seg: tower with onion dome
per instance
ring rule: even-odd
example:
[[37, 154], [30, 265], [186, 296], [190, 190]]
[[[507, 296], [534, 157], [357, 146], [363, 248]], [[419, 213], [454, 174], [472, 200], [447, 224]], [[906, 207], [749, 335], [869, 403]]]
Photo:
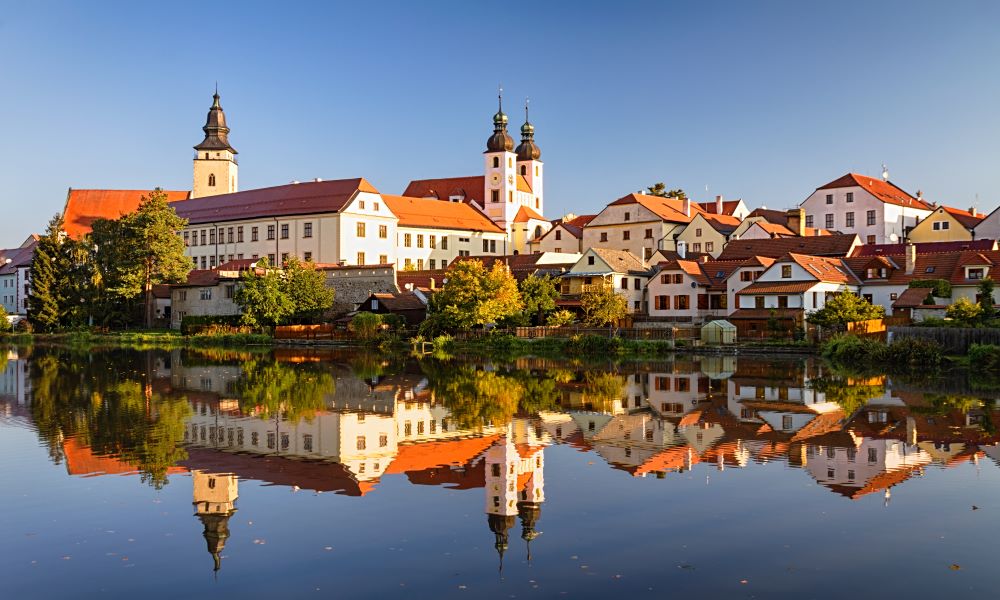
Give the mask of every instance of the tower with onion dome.
[[220, 103], [220, 97], [216, 88], [203, 131], [204, 131], [204, 140], [194, 147], [194, 155], [192, 198], [238, 192], [238, 164], [236, 158], [237, 151], [233, 148], [228, 139], [229, 129], [226, 123], [226, 117]]

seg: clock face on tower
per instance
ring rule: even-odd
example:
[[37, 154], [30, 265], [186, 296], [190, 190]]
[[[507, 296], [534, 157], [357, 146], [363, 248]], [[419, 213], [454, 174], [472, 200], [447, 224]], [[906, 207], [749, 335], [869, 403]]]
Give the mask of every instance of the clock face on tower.
[[493, 174], [491, 177], [491, 181], [494, 186], [498, 184], [500, 180], [500, 176], [497, 174]]

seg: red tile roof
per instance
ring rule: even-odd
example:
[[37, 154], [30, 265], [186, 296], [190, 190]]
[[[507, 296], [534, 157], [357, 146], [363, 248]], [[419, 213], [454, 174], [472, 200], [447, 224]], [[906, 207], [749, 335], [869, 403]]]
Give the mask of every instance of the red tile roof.
[[921, 199], [916, 198], [890, 182], [854, 173], [849, 173], [816, 189], [818, 190], [843, 188], [859, 186], [881, 201], [889, 204], [926, 210], [931, 210], [935, 208]]
[[728, 320], [741, 320], [745, 319], [750, 320], [768, 319], [772, 317], [788, 319], [797, 319], [802, 316], [804, 310], [796, 308], [766, 308], [762, 309], [738, 309], [725, 318]]
[[359, 192], [379, 193], [365, 178], [350, 179], [306, 182], [191, 199], [174, 205], [178, 215], [194, 224], [211, 223], [255, 218], [340, 212]]
[[448, 271], [443, 268], [438, 270], [410, 271], [397, 271], [396, 275], [398, 286], [403, 290], [409, 284], [415, 287], [431, 289], [436, 289], [442, 287], [448, 275]]
[[474, 201], [481, 206], [485, 206], [484, 196], [485, 190], [485, 178], [482, 174], [476, 176], [415, 180], [409, 183], [402, 195], [409, 197], [434, 198], [447, 201], [452, 196], [463, 196], [466, 203]]
[[400, 445], [396, 456], [383, 472], [387, 474], [393, 474], [424, 470], [438, 466], [461, 466], [470, 462], [485, 451], [500, 438], [499, 434], [490, 436], [436, 441]]
[[945, 211], [953, 217], [966, 228], [971, 230], [982, 221], [985, 219], [986, 215], [981, 213], [972, 214], [970, 211], [955, 208], [947, 206], [942, 206], [938, 209]]
[[[153, 190], [113, 190], [91, 189], [69, 189], [63, 215], [64, 222], [63, 229], [70, 238], [79, 239], [90, 233], [93, 222], [99, 219], [117, 219], [124, 215], [136, 211], [142, 198], [151, 194]], [[190, 197], [190, 191], [178, 191], [164, 190], [169, 202], [187, 201]]]
[[[723, 208], [721, 215], [728, 215], [732, 216], [738, 208], [742, 200], [738, 199], [737, 200], [723, 201]], [[702, 211], [711, 214], [717, 214], [717, 205], [716, 201], [709, 201], [705, 202], [700, 202], [696, 203]]]
[[[915, 243], [918, 255], [940, 252], [945, 253], [959, 252], [965, 250], [994, 250], [998, 247], [996, 240], [980, 239], [982, 240]], [[854, 257], [878, 255], [901, 255], [905, 254], [906, 244], [862, 245], [856, 247], [850, 256]]]
[[696, 213], [705, 213], [696, 202], [690, 202], [690, 215], [686, 215], [684, 211], [684, 201], [676, 198], [669, 198], [632, 193], [609, 204], [611, 206], [638, 204], [651, 211], [665, 221], [671, 222], [688, 223]]
[[915, 308], [923, 305], [924, 301], [931, 292], [930, 288], [908, 288], [902, 292], [892, 304], [892, 308]]
[[575, 238], [582, 238], [582, 228], [598, 215], [582, 215], [568, 221], [564, 221], [560, 219], [552, 222], [554, 226], [540, 238], [543, 239], [552, 233], [558, 227], [560, 227]]
[[795, 262], [811, 275], [824, 282], [855, 284], [859, 282], [848, 268], [839, 259], [791, 253], [778, 262]]
[[770, 280], [763, 282], [756, 282], [737, 292], [737, 295], [787, 294], [803, 293], [809, 290], [820, 282], [816, 281], [771, 282]]
[[421, 299], [413, 291], [404, 291], [395, 293], [376, 293], [371, 296], [377, 299], [384, 307], [390, 311], [402, 311], [425, 310], [427, 307]]
[[399, 196], [382, 194], [382, 198], [386, 205], [399, 219], [399, 226], [408, 227], [420, 227], [502, 233], [502, 229], [482, 213], [468, 204], [453, 202], [443, 202], [426, 198]]
[[789, 253], [796, 253], [820, 256], [841, 257], [846, 256], [860, 241], [856, 234], [835, 234], [831, 235], [803, 237], [774, 238], [747, 240], [735, 240], [728, 242], [719, 257], [720, 260], [729, 260], [754, 256], [764, 256], [774, 258], [779, 258]]

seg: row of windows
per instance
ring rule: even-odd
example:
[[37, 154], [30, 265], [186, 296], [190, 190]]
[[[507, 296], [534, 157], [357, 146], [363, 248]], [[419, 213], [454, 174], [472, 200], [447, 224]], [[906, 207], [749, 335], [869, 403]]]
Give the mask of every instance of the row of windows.
[[[425, 248], [425, 234], [419, 234], [403, 233], [403, 246], [408, 248], [413, 247], [414, 237], [415, 239], [417, 248]], [[426, 236], [427, 247], [431, 249], [437, 249], [438, 245], [438, 241], [440, 238], [440, 249], [444, 250], [448, 250], [448, 237], [442, 235], [439, 239], [437, 235], [430, 234]], [[468, 241], [468, 238], [460, 238], [460, 241]]]
[[[826, 194], [825, 200], [827, 205], [832, 205], [834, 201], [834, 194]], [[848, 203], [853, 203], [854, 199], [853, 192], [847, 192], [845, 196], [845, 201]]]
[[[426, 264], [423, 258], [417, 259], [415, 261], [409, 258], [404, 258], [404, 269], [407, 270], [411, 269], [418, 270], [424, 270], [425, 263], [428, 269], [433, 270], [437, 269], [438, 261], [435, 259], [429, 259]], [[440, 262], [440, 268], [445, 269], [448, 265], [448, 261], [442, 259]], [[463, 255], [461, 251], [458, 256], [469, 256], [468, 251]], [[358, 253], [362, 255], [364, 253]]]
[[[631, 239], [631, 231], [627, 230], [622, 230], [622, 240], [627, 241]], [[653, 239], [653, 229], [647, 228], [644, 233], [644, 239]], [[608, 232], [600, 232], [600, 242], [608, 242]], [[561, 233], [557, 231], [557, 239], [561, 239], [558, 234]]]
[[[193, 231], [183, 231], [182, 236], [186, 246], [191, 246], [240, 243], [244, 243], [244, 226], [204, 229]], [[302, 238], [309, 238], [313, 237], [313, 222], [305, 222], [302, 227]], [[259, 242], [259, 226], [251, 226], [250, 231], [250, 242]], [[290, 224], [281, 224], [280, 229], [281, 239], [288, 239], [290, 235]], [[276, 225], [268, 225], [266, 231], [266, 240], [275, 240]]]
[[[826, 213], [824, 216], [824, 227], [827, 229], [834, 229], [836, 226], [834, 213]], [[873, 226], [877, 224], [877, 210], [868, 210], [866, 213], [866, 225]], [[845, 220], [844, 227], [851, 228], [855, 227], [855, 212], [844, 212]], [[814, 227], [814, 220], [812, 215], [806, 215], [806, 227]]]

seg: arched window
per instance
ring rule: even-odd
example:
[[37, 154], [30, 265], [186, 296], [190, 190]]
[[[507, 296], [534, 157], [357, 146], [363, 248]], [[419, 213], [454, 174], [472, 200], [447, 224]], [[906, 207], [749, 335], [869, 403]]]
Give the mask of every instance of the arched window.
[[542, 233], [542, 229], [540, 225], [536, 226], [534, 236], [536, 239], [541, 237]]
[[498, 168], [499, 166], [499, 157], [495, 157], [497, 156], [493, 157], [493, 166], [494, 168]]
[[520, 169], [520, 174], [523, 176], [527, 175], [526, 174], [526, 166], [524, 165], [522, 165]]
[[208, 178], [208, 186], [213, 188], [216, 184], [216, 179], [214, 174], [210, 174]]

